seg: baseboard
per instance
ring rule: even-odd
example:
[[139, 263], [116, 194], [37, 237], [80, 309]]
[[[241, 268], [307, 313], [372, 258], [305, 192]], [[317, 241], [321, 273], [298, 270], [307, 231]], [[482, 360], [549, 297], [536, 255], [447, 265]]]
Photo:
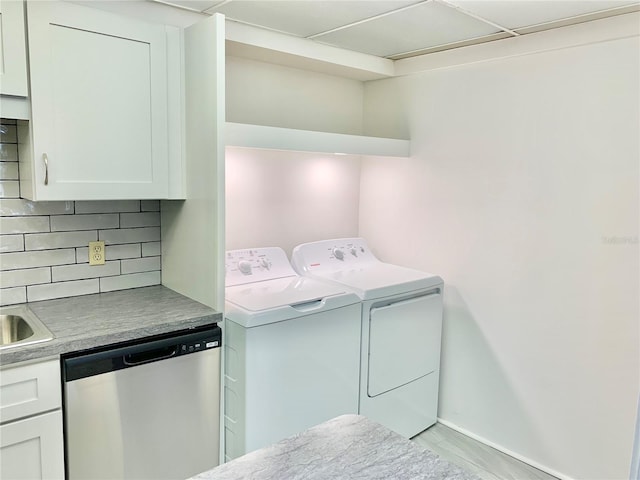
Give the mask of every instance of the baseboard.
[[518, 460], [561, 480], [575, 480], [574, 478], [550, 468], [504, 447], [488, 440], [463, 428], [462, 428], [451, 422], [438, 417], [438, 422], [454, 430], [479, 442], [497, 450]]

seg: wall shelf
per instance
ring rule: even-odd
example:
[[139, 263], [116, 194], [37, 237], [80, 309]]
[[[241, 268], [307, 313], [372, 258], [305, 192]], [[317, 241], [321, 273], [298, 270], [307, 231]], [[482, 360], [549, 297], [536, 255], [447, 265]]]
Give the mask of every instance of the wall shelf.
[[395, 73], [395, 62], [389, 59], [326, 45], [305, 38], [301, 38], [244, 24], [228, 19], [226, 23], [226, 54], [295, 68], [364, 81], [393, 77]]
[[263, 149], [297, 151], [336, 154], [344, 154], [395, 157], [410, 157], [410, 141], [406, 140], [314, 131], [227, 122], [225, 132], [225, 145], [239, 147]]

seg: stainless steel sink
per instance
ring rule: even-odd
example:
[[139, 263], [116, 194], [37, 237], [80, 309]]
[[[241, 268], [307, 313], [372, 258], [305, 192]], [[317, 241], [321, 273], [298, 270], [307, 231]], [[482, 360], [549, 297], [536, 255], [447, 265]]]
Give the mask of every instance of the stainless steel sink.
[[19, 346], [23, 346], [46, 341], [53, 339], [53, 335], [37, 317], [25, 306], [21, 306], [0, 308], [0, 350]]

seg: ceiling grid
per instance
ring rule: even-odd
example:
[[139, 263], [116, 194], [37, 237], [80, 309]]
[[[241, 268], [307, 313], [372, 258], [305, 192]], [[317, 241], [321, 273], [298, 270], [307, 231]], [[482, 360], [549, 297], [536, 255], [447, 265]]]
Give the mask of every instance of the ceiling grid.
[[223, 13], [228, 20], [344, 49], [393, 60], [405, 58], [513, 37], [616, 15], [640, 11], [640, 0], [376, 0], [150, 0], [205, 14]]

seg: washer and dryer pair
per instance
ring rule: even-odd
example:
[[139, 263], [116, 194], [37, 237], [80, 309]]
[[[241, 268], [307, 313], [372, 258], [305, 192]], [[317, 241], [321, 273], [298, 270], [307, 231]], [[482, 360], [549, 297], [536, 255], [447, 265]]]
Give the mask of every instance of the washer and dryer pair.
[[361, 237], [308, 243], [297, 246], [292, 255], [293, 268], [280, 248], [261, 248], [229, 251], [226, 255], [225, 402], [225, 455], [228, 460], [281, 439], [341, 414], [360, 413], [407, 437], [411, 437], [435, 423], [437, 414], [443, 283], [440, 277], [415, 270], [379, 262]]

